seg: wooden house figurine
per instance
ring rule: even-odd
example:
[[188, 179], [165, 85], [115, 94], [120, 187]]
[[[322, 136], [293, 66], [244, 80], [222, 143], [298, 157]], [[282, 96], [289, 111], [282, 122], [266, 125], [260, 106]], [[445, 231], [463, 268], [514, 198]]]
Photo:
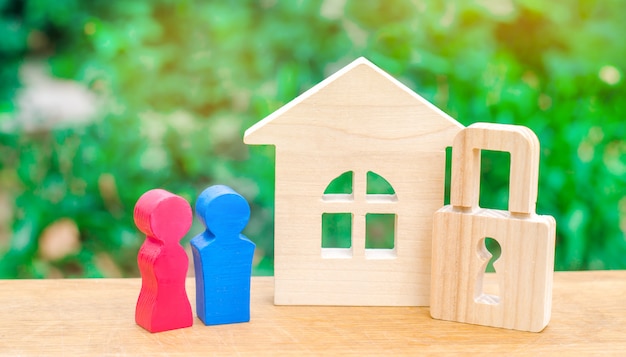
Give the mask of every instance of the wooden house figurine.
[[[444, 205], [445, 151], [463, 126], [363, 57], [359, 58], [248, 129], [244, 137], [245, 144], [271, 144], [276, 146], [275, 199], [275, 304], [283, 305], [425, 306], [429, 304], [433, 213]], [[337, 221], [347, 221], [349, 244], [338, 247], [323, 245], [323, 234], [338, 227], [322, 227]], [[368, 241], [369, 225], [377, 221], [386, 221], [392, 243], [382, 247]], [[332, 188], [338, 180], [348, 180], [341, 190]], [[383, 189], [372, 187], [375, 181], [389, 186]]]

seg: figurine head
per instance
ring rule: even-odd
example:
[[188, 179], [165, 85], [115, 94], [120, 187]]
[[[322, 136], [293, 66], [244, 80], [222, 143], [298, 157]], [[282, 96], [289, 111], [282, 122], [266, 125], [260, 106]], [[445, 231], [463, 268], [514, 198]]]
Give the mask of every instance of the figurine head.
[[137, 227], [145, 234], [150, 237], [165, 243], [178, 243], [190, 229], [193, 216], [190, 205], [185, 199], [162, 189], [153, 189], [143, 194], [136, 203], [134, 211], [134, 220]]
[[250, 207], [245, 198], [229, 187], [222, 185], [215, 185], [206, 189], [200, 194], [196, 203], [196, 214], [211, 233], [216, 236], [239, 235], [247, 224], [250, 216]]

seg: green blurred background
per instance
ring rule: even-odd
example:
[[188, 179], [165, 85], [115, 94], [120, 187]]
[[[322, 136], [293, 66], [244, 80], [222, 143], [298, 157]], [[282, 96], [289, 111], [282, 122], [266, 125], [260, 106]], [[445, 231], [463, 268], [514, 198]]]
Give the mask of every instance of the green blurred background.
[[[480, 121], [527, 125], [538, 134], [542, 145], [538, 213], [553, 215], [557, 221], [556, 269], [626, 269], [626, 6], [622, 0], [585, 1], [501, 0], [431, 1], [403, 0], [219, 1], [0, 0], [0, 278], [138, 276], [135, 257], [144, 237], [134, 228], [132, 209], [140, 194], [157, 186], [179, 194], [194, 203], [196, 195], [208, 185], [220, 183], [232, 186], [249, 200], [254, 214], [244, 233], [257, 243], [254, 274], [272, 274], [273, 259], [274, 148], [246, 146], [241, 142], [244, 130], [359, 56], [366, 57], [465, 125]], [[506, 208], [508, 169], [502, 154], [484, 153], [482, 206]], [[196, 220], [185, 242], [203, 229]]]

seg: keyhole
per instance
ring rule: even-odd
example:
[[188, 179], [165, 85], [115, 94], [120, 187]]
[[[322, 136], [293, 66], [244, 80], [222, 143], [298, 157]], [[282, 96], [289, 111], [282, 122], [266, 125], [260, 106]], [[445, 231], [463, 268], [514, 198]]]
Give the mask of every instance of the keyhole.
[[483, 269], [481, 269], [476, 283], [476, 289], [475, 300], [477, 303], [492, 304], [498, 304], [500, 301], [500, 286], [498, 276], [498, 274], [494, 265], [501, 255], [501, 246], [496, 240], [490, 237], [486, 237], [479, 242], [478, 253], [481, 260], [483, 260]]

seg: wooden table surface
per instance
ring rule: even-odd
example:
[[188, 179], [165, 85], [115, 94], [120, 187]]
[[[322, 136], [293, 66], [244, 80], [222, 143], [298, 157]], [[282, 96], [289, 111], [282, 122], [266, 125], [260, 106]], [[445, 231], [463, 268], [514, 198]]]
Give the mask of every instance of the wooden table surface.
[[[192, 328], [151, 334], [134, 324], [134, 309], [140, 285], [140, 279], [42, 280], [0, 280], [0, 356], [58, 355], [73, 356], [128, 356], [233, 355], [285, 354], [296, 355], [412, 355], [441, 352], [506, 353], [529, 354], [533, 353], [619, 355], [626, 355], [626, 271], [598, 271], [594, 272], [555, 272], [552, 320], [542, 333], [523, 332], [434, 320], [430, 318], [428, 307], [351, 307], [273, 306], [273, 277], [254, 277], [252, 283], [252, 318], [250, 323], [206, 327], [196, 317]], [[189, 296], [194, 307], [194, 281], [189, 278], [187, 285]]]

